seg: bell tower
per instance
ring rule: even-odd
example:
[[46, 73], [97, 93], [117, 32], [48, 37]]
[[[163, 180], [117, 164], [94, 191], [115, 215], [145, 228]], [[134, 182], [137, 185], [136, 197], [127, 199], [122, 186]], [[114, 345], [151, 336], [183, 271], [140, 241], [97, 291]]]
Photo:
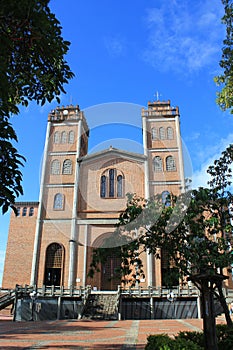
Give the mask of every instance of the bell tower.
[[172, 193], [176, 195], [184, 191], [184, 172], [182, 150], [182, 145], [180, 131], [180, 122], [179, 107], [172, 107], [169, 100], [167, 101], [160, 101], [148, 102], [148, 109], [142, 109], [143, 129], [143, 135], [144, 151], [148, 158], [147, 165], [146, 163], [147, 168], [145, 172], [145, 182], [147, 197], [166, 192]]
[[39, 204], [34, 245], [34, 249], [31, 276], [31, 284], [62, 285], [72, 285], [77, 261], [77, 230], [76, 225], [78, 202], [79, 166], [79, 158], [86, 155], [88, 147], [88, 140], [89, 130], [83, 113], [78, 106], [71, 105], [66, 107], [58, 107], [49, 114], [42, 168]]

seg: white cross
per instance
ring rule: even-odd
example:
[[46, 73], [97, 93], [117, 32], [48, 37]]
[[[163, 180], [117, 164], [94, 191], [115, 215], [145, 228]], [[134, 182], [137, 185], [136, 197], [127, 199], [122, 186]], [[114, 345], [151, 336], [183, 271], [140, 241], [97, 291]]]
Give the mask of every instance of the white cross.
[[159, 101], [159, 96], [160, 96], [162, 95], [158, 93], [160, 92], [156, 91], [157, 92], [153, 95], [156, 97], [157, 101]]

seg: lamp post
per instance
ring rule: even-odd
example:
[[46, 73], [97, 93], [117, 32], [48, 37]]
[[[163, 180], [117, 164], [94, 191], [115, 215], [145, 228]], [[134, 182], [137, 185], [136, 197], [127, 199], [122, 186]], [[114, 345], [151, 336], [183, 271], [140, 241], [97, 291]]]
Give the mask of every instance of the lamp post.
[[176, 303], [175, 305], [176, 296], [172, 290], [170, 290], [170, 291], [167, 295], [167, 299], [171, 304], [172, 306], [173, 304], [174, 310], [174, 318], [176, 318], [176, 312], [177, 314], [176, 309]]
[[31, 317], [30, 321], [33, 321], [34, 309], [34, 303], [36, 299], [37, 295], [36, 291], [34, 289], [29, 295], [32, 301], [31, 304]]

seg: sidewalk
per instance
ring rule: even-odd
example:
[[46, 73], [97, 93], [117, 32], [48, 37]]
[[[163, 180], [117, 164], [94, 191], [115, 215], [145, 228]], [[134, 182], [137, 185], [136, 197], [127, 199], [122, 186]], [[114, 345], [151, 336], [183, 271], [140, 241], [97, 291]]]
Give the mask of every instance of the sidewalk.
[[[0, 350], [22, 350], [47, 349], [100, 350], [140, 350], [144, 349], [148, 335], [165, 333], [169, 335], [174, 335], [181, 331], [202, 331], [202, 320], [198, 319], [172, 320], [136, 320], [114, 321], [69, 320], [29, 322], [13, 322], [9, 319], [0, 318]], [[224, 317], [219, 317], [216, 323], [225, 323]]]

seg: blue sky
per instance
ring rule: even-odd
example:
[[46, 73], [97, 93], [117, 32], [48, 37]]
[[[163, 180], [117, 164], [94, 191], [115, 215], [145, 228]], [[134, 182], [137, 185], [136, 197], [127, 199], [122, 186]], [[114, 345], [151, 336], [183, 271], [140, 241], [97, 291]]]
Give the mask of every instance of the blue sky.
[[[206, 177], [205, 170], [233, 140], [233, 117], [227, 112], [223, 113], [215, 103], [217, 88], [213, 80], [214, 76], [220, 73], [219, 62], [221, 55], [222, 41], [225, 35], [225, 27], [220, 23], [223, 12], [221, 0], [172, 0], [122, 1], [104, 0], [98, 1], [84, 0], [72, 0], [60, 1], [52, 0], [50, 4], [51, 9], [60, 21], [63, 28], [63, 37], [72, 43], [67, 56], [67, 60], [76, 76], [65, 88], [68, 94], [61, 96], [61, 105], [77, 104], [89, 114], [92, 110], [108, 108], [109, 104], [115, 108], [115, 103], [134, 109], [146, 105], [149, 100], [155, 100], [158, 91], [160, 100], [171, 100], [172, 105], [179, 106], [181, 118], [181, 129], [183, 141], [191, 160], [193, 172], [193, 186], [205, 185]], [[24, 195], [18, 199], [24, 201], [37, 201], [39, 196], [40, 168], [45, 136], [48, 112], [58, 105], [54, 103], [40, 107], [33, 103], [27, 108], [21, 108], [21, 115], [12, 118], [12, 122], [17, 132], [19, 141], [17, 146], [20, 153], [28, 159], [23, 171], [24, 177]], [[130, 122], [123, 133], [122, 125], [127, 122], [126, 117], [117, 128], [117, 117], [111, 121], [111, 127], [104, 126], [99, 113], [98, 121], [92, 125], [90, 148], [95, 151], [95, 145], [107, 146], [110, 141], [113, 146], [117, 138], [135, 134], [138, 143], [140, 138], [136, 122]], [[0, 281], [3, 268], [4, 253], [6, 246], [9, 221], [9, 214], [0, 217]]]

